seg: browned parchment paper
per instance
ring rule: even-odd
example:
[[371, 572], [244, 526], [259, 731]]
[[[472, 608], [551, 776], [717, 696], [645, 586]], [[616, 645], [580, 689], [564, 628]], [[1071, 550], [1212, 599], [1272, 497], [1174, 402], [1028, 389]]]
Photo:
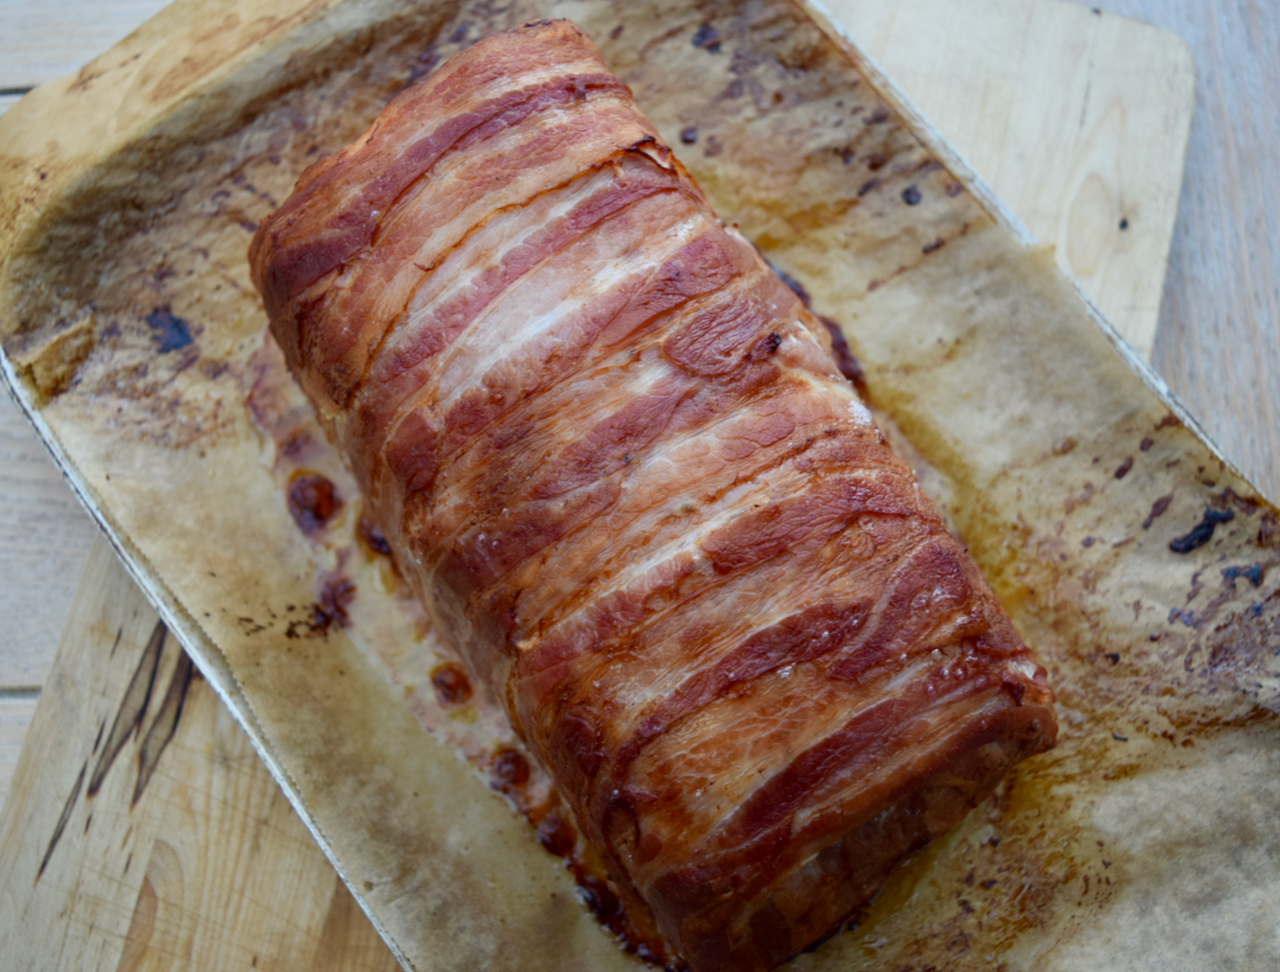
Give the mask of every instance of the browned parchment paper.
[[[144, 587], [251, 734], [277, 777], [401, 958], [414, 968], [600, 969], [634, 966], [580, 905], [572, 879], [457, 750], [484, 752], [503, 739], [474, 704], [445, 711], [433, 703], [429, 674], [444, 656], [401, 593], [386, 560], [355, 536], [360, 502], [273, 360], [244, 256], [255, 222], [285, 197], [302, 167], [360, 133], [393, 92], [478, 36], [540, 16], [570, 16], [588, 30], [713, 199], [844, 331], [865, 369], [869, 393], [1052, 675], [1064, 725], [1058, 749], [1025, 764], [958, 829], [901, 870], [854, 928], [793, 961], [794, 968], [1088, 969], [1280, 967], [1280, 732], [1280, 527], [1276, 511], [1220, 460], [1134, 357], [1125, 354], [1043, 253], [1028, 249], [978, 185], [853, 48], [789, 0], [481, 2], [182, 0], [75, 78], [40, 90], [0, 119], [0, 334], [6, 378]], [[345, 502], [329, 528], [308, 536], [289, 514], [286, 485], [299, 469], [329, 475]]]

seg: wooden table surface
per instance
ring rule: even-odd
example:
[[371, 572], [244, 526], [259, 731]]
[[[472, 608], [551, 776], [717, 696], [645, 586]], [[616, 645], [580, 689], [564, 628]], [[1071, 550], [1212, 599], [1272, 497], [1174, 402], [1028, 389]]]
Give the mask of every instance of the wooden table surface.
[[[1280, 209], [1280, 5], [1258, 0], [1098, 0], [1103, 10], [1143, 20], [1179, 34], [1191, 47], [1198, 73], [1195, 114], [1153, 358], [1154, 366], [1227, 454], [1269, 497], [1280, 498], [1280, 221], [1273, 217]], [[0, 801], [54, 653], [96, 532], [12, 402], [0, 399]], [[66, 0], [55, 7], [26, 0], [0, 0], [0, 113], [36, 84], [74, 71], [164, 5], [162, 0]]]

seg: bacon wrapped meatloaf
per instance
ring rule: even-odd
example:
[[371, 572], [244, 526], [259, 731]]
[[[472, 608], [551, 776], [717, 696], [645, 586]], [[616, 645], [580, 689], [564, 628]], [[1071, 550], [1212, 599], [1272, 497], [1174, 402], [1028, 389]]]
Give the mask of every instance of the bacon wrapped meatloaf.
[[253, 274], [288, 362], [359, 479], [366, 505], [438, 626], [498, 696], [522, 740], [548, 770], [628, 907], [647, 914], [695, 971], [770, 969], [829, 932], [878, 889], [894, 864], [958, 821], [1016, 760], [1050, 747], [1057, 731], [1051, 689], [973, 563], [881, 435], [832, 358], [829, 336], [739, 233], [724, 225], [583, 33], [567, 22], [540, 22], [479, 42], [397, 97], [357, 142], [305, 171], [292, 197], [261, 225], [250, 250]]

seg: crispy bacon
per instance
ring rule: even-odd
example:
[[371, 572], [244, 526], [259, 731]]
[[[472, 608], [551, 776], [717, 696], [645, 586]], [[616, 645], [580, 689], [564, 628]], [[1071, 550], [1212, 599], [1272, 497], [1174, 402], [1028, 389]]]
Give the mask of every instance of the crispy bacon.
[[877, 890], [895, 863], [959, 820], [1016, 760], [1052, 746], [1057, 726], [1046, 679], [969, 558], [883, 439], [832, 357], [830, 336], [739, 234], [726, 227], [580, 31], [567, 22], [541, 22], [480, 42], [395, 99], [363, 138], [305, 172], [294, 195], [260, 227], [250, 254], [255, 278], [291, 367], [355, 469], [371, 512], [437, 623], [495, 690], [531, 751], [549, 770], [629, 907], [647, 913], [696, 971], [770, 969], [828, 932]]

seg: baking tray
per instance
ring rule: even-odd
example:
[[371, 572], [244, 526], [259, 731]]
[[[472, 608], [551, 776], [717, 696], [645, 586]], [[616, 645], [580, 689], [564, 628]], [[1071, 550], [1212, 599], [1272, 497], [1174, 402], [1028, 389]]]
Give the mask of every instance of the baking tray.
[[[284, 198], [302, 167], [361, 133], [390, 95], [481, 35], [544, 16], [571, 16], [591, 34], [713, 200], [850, 340], [872, 403], [1051, 672], [1063, 727], [1058, 749], [1023, 765], [958, 828], [900, 869], [852, 929], [793, 961], [797, 968], [1134, 968], [1280, 964], [1276, 813], [1280, 530], [1276, 511], [1224, 460], [1162, 386], [890, 84], [816, 8], [784, 0], [630, 3], [201, 2], [181, 0], [74, 79], [38, 90], [0, 119], [0, 331], [5, 379], [131, 571], [252, 738], [266, 763], [399, 958], [411, 968], [597, 969], [635, 966], [587, 911], [564, 865], [541, 847], [517, 807], [543, 799], [536, 791], [496, 796], [487, 777], [496, 749], [517, 747], [481, 703], [441, 706], [431, 678], [448, 660], [369, 535], [361, 536], [358, 495], [281, 367], [248, 277], [245, 251], [257, 221]], [[337, 516], [311, 530], [288, 501], [294, 482], [323, 474], [343, 499]]]

